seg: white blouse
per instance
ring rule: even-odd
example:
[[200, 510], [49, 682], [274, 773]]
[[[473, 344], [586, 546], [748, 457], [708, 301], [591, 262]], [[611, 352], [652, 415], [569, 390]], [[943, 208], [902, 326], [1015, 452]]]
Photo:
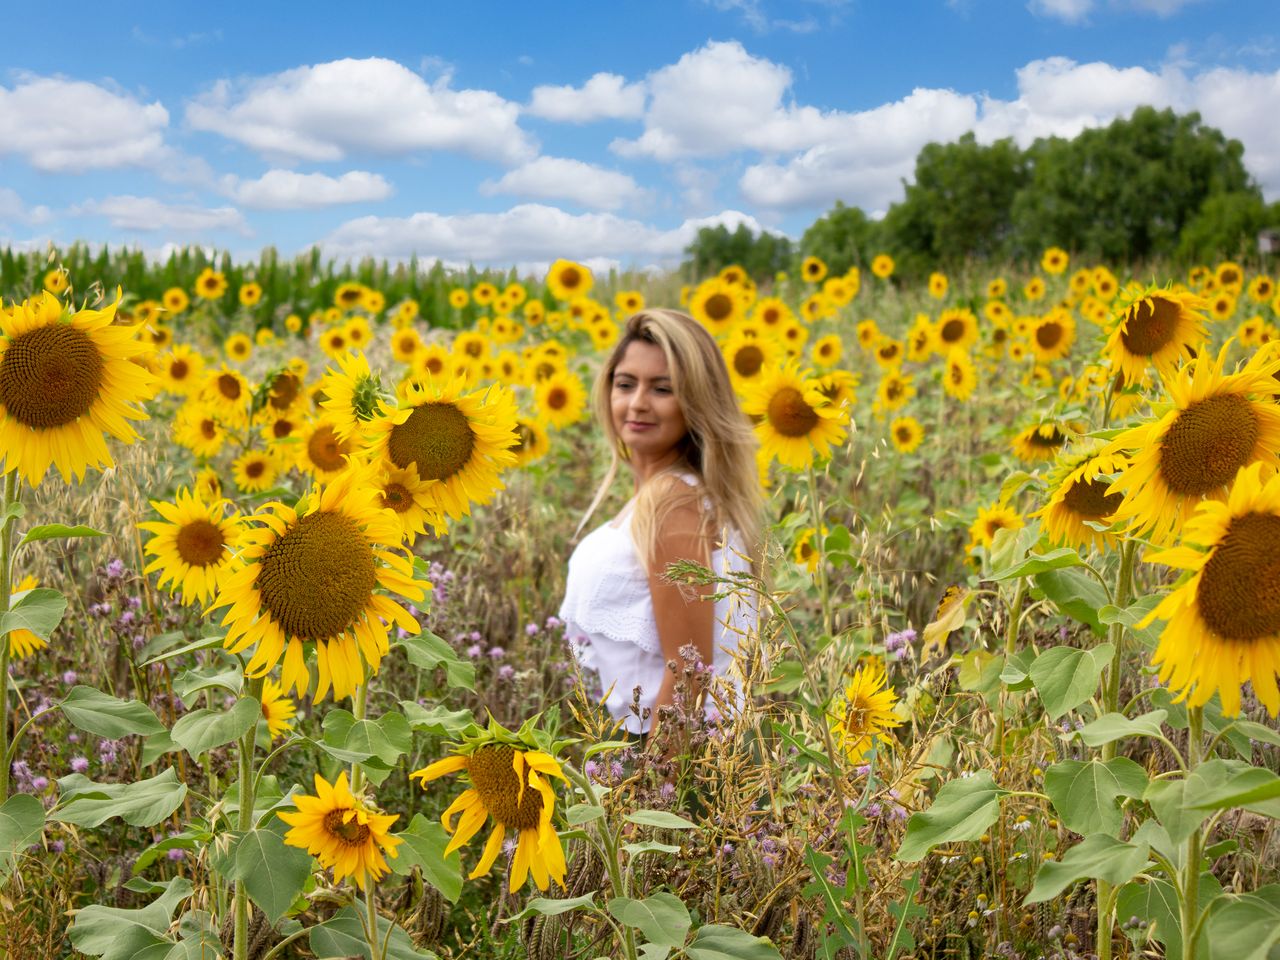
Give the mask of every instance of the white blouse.
[[[631, 504], [619, 519], [596, 528], [579, 542], [569, 561], [565, 596], [558, 615], [565, 625], [565, 634], [583, 668], [598, 672], [602, 690], [610, 691], [605, 703], [612, 716], [633, 733], [646, 733], [652, 723], [631, 713], [635, 686], [641, 686], [640, 707], [652, 709], [668, 668], [659, 639], [648, 579], [631, 536]], [[734, 683], [734, 656], [740, 637], [756, 627], [755, 606], [737, 594], [715, 601], [712, 674]], [[741, 539], [736, 536], [711, 555], [710, 569], [718, 573], [749, 571], [750, 562], [742, 557]], [[714, 711], [714, 702], [706, 696], [703, 709]], [[693, 478], [682, 477], [693, 486]]]

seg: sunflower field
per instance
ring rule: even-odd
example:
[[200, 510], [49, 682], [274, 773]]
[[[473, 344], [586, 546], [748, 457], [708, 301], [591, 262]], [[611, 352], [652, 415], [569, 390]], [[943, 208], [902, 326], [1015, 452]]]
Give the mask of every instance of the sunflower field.
[[[1050, 247], [1036, 263], [903, 277], [887, 253], [838, 274], [812, 254], [765, 283], [732, 265], [711, 276], [596, 274], [565, 259], [540, 276], [365, 265], [341, 274], [313, 259], [240, 265], [187, 252], [163, 265], [76, 249], [4, 256], [0, 324], [0, 957], [170, 960], [685, 957], [689, 960], [1160, 957], [1182, 960], [1274, 960], [1280, 950], [1280, 300], [1266, 265], [1223, 262], [1147, 279]], [[671, 579], [751, 599], [765, 614], [736, 655], [736, 693], [691, 656], [668, 663], [682, 692], [646, 741], [631, 740], [608, 718], [597, 683], [577, 665], [558, 617], [568, 555], [609, 453], [589, 413], [590, 384], [628, 317], [647, 305], [682, 308], [715, 336], [756, 437], [768, 532], [759, 577], [673, 564]], [[608, 516], [628, 497], [621, 477]]]

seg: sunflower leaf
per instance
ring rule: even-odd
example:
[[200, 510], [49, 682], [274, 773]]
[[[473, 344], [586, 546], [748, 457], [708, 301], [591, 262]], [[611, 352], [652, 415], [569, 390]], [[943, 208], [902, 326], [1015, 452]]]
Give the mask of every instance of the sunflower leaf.
[[62, 712], [72, 724], [83, 731], [99, 736], [114, 739], [133, 734], [152, 735], [166, 732], [166, 728], [147, 705], [135, 700], [122, 700], [85, 685], [76, 685], [61, 703]]
[[[278, 831], [269, 828], [250, 830], [236, 842], [230, 878], [243, 881], [250, 897], [272, 923], [287, 912], [303, 888], [311, 872], [312, 857], [305, 850], [286, 844]], [[272, 818], [272, 823], [283, 823], [276, 818]]]
[[1114, 649], [1111, 644], [1103, 643], [1086, 650], [1069, 647], [1054, 647], [1042, 653], [1031, 663], [1028, 672], [1050, 719], [1055, 720], [1088, 700], [1095, 694], [1102, 672], [1110, 660]]
[[85, 827], [96, 827], [114, 817], [119, 817], [127, 823], [139, 827], [150, 827], [165, 820], [181, 805], [187, 794], [187, 786], [178, 781], [174, 768], [168, 768], [153, 778], [130, 783], [96, 783], [79, 774], [72, 774], [57, 780], [62, 795], [58, 806], [48, 813], [49, 819]]
[[395, 645], [403, 647], [411, 664], [425, 670], [432, 670], [440, 666], [444, 670], [447, 684], [451, 687], [473, 690], [475, 682], [475, 667], [472, 663], [462, 660], [446, 641], [427, 631], [415, 636], [411, 635], [397, 641]]
[[1097, 635], [1103, 635], [1104, 629], [1098, 618], [1097, 611], [1108, 603], [1106, 592], [1096, 580], [1074, 569], [1063, 568], [1044, 571], [1034, 575], [1035, 584], [1057, 607], [1063, 614], [1089, 626]]
[[594, 898], [595, 892], [573, 898], [557, 899], [538, 897], [530, 899], [519, 913], [500, 921], [504, 923], [517, 922], [532, 914], [556, 916], [583, 907], [595, 907]]
[[462, 889], [461, 860], [459, 856], [444, 857], [444, 852], [451, 838], [437, 821], [428, 820], [420, 814], [416, 814], [405, 830], [395, 835], [405, 842], [398, 847], [400, 855], [388, 861], [393, 871], [400, 875], [408, 875], [415, 866], [421, 868], [426, 881], [438, 890], [445, 899], [452, 903], [457, 901]]
[[69, 526], [57, 523], [34, 526], [27, 531], [18, 545], [20, 547], [35, 541], [68, 538], [90, 538], [107, 536], [107, 534], [88, 526], [82, 525]]
[[1044, 789], [1065, 826], [1074, 832], [1085, 835], [1101, 832], [1115, 834], [1119, 832], [1123, 818], [1117, 803], [1122, 797], [1140, 799], [1148, 785], [1147, 774], [1136, 762], [1124, 757], [1116, 757], [1106, 761], [1095, 759], [1086, 762], [1069, 760], [1053, 764], [1045, 772]]
[[986, 579], [994, 581], [1001, 581], [1035, 575], [1047, 571], [1083, 565], [1083, 562], [1075, 550], [1063, 547], [1043, 554], [1031, 555], [1020, 561], [988, 575]]
[[676, 948], [683, 946], [691, 924], [691, 919], [687, 908], [680, 899], [669, 893], [661, 892], [640, 900], [624, 897], [616, 897], [609, 900], [607, 906], [609, 913], [625, 925], [639, 929], [649, 943]]
[[16, 794], [0, 805], [0, 880], [7, 876], [14, 860], [19, 852], [39, 839], [45, 823], [45, 812], [40, 800], [28, 794]]
[[692, 940], [685, 949], [685, 954], [692, 960], [781, 960], [781, 955], [768, 939], [755, 936], [739, 928], [720, 924], [706, 924], [696, 931]]
[[971, 776], [954, 779], [943, 785], [930, 808], [913, 814], [908, 822], [906, 835], [894, 858], [906, 862], [918, 862], [932, 847], [942, 844], [978, 839], [999, 816], [1000, 798], [1008, 792], [996, 785], [990, 771], [983, 770]]
[[59, 591], [46, 588], [35, 588], [15, 595], [18, 599], [8, 611], [0, 614], [0, 637], [14, 630], [27, 630], [43, 640], [48, 640], [61, 621], [66, 610], [67, 600]]
[[1123, 842], [1105, 833], [1088, 835], [1085, 840], [1068, 850], [1060, 861], [1046, 861], [1037, 873], [1035, 883], [1024, 901], [1025, 905], [1040, 903], [1055, 897], [1075, 881], [1082, 879], [1101, 879], [1115, 885], [1127, 882], [1147, 864], [1149, 849], [1147, 845]]
[[1215, 960], [1263, 960], [1274, 955], [1274, 947], [1280, 943], [1280, 885], [1270, 884], [1247, 894], [1224, 896], [1214, 901], [1209, 908], [1207, 924], [1207, 941], [1210, 946], [1209, 956]]
[[629, 812], [624, 818], [631, 823], [669, 829], [697, 829], [696, 824], [676, 814], [666, 811], [645, 809]]
[[194, 759], [211, 749], [234, 741], [254, 727], [261, 715], [261, 704], [256, 698], [242, 696], [229, 711], [202, 708], [186, 714], [175, 723], [171, 732], [171, 739], [184, 749]]

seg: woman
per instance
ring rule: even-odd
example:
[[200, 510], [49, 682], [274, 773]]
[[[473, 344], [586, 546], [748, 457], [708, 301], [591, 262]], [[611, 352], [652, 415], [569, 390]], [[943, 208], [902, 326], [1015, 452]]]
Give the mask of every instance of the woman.
[[[759, 547], [761, 505], [753, 430], [739, 408], [722, 355], [709, 333], [689, 316], [672, 310], [650, 309], [633, 315], [595, 382], [591, 403], [612, 451], [611, 464], [578, 531], [605, 497], [622, 461], [633, 471], [635, 495], [615, 518], [583, 538], [571, 557], [560, 617], [582, 665], [599, 673], [609, 712], [633, 734], [649, 733], [660, 709], [675, 702], [676, 678], [666, 662], [684, 663], [681, 650], [689, 645], [717, 677], [727, 675], [740, 636], [754, 626], [754, 611], [738, 597], [711, 602], [712, 585], [691, 590], [663, 578], [670, 562], [689, 559], [719, 572], [750, 570]], [[638, 686], [640, 715], [631, 710]]]

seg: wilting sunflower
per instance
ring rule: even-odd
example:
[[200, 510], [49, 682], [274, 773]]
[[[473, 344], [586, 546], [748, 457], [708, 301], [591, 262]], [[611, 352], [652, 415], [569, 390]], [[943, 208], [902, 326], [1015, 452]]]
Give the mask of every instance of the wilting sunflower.
[[947, 361], [942, 380], [944, 391], [949, 395], [963, 402], [971, 397], [977, 385], [977, 376], [974, 364], [967, 351], [957, 347], [948, 352]]
[[1280, 357], [1259, 351], [1238, 373], [1223, 376], [1223, 368], [1230, 343], [1226, 345], [1216, 359], [1204, 353], [1165, 381], [1172, 407], [1159, 419], [1133, 428], [1113, 438], [1110, 451], [1133, 451], [1131, 464], [1113, 484], [1112, 489], [1125, 497], [1115, 516], [1131, 522], [1131, 530], [1149, 530], [1150, 540], [1161, 546], [1173, 543], [1180, 525], [1202, 498], [1224, 499], [1239, 470], [1256, 462], [1276, 465], [1280, 448], [1280, 408], [1271, 400], [1280, 390], [1280, 382], [1274, 376], [1280, 369]]
[[591, 271], [581, 264], [561, 259], [555, 261], [548, 272], [545, 281], [553, 296], [562, 301], [569, 301], [576, 297], [582, 296], [589, 292], [593, 285], [593, 277]]
[[535, 403], [540, 419], [558, 429], [572, 425], [582, 419], [587, 397], [586, 389], [576, 374], [564, 370], [538, 382], [535, 388]]
[[968, 308], [956, 308], [943, 311], [934, 327], [935, 349], [938, 353], [945, 355], [954, 348], [967, 349], [978, 340], [979, 332], [977, 317]]
[[195, 293], [197, 297], [207, 300], [218, 299], [225, 294], [228, 284], [224, 274], [207, 266], [198, 276], [195, 283]]
[[265, 679], [260, 701], [262, 718], [266, 722], [269, 736], [273, 739], [286, 735], [291, 731], [297, 708], [296, 704], [271, 677]]
[[469, 744], [461, 748], [468, 751], [435, 762], [410, 774], [424, 785], [441, 776], [457, 772], [465, 773], [471, 784], [442, 814], [442, 826], [453, 836], [444, 853], [445, 857], [468, 843], [491, 817], [494, 823], [476, 867], [469, 874], [470, 880], [488, 875], [501, 852], [508, 829], [518, 834], [507, 888], [513, 893], [524, 885], [531, 872], [537, 888], [545, 890], [552, 879], [563, 888], [566, 868], [561, 841], [552, 823], [555, 794], [547, 778], [553, 776], [565, 779], [557, 761], [549, 753], [492, 740], [476, 745]]
[[1109, 524], [1124, 497], [1119, 493], [1111, 492], [1109, 477], [1122, 471], [1128, 463], [1122, 455], [1100, 453], [1097, 449], [1065, 458], [1050, 472], [1047, 480], [1050, 496], [1044, 507], [1030, 516], [1042, 519], [1044, 528], [1051, 542], [1060, 545], [1067, 544], [1081, 551], [1090, 547], [1100, 550], [1115, 543], [1117, 538], [1113, 533], [1092, 528], [1089, 524]]
[[969, 529], [970, 541], [967, 550], [971, 553], [979, 546], [990, 548], [996, 533], [1003, 529], [1017, 530], [1025, 526], [1024, 518], [1013, 508], [1002, 502], [988, 507], [979, 507], [976, 519]]
[[817, 383], [791, 361], [781, 367], [771, 370], [743, 401], [743, 412], [758, 419], [755, 430], [762, 449], [785, 466], [800, 470], [811, 465], [816, 458], [825, 459], [831, 456], [831, 446], [845, 441], [848, 410], [834, 405], [819, 391]]
[[1069, 310], [1062, 308], [1057, 308], [1039, 318], [1035, 323], [1030, 332], [1029, 342], [1037, 361], [1045, 363], [1068, 356], [1074, 342], [1076, 329], [1075, 321]]
[[1188, 292], [1152, 287], [1133, 291], [1119, 307], [1115, 325], [1110, 332], [1104, 353], [1112, 366], [1125, 376], [1127, 383], [1146, 380], [1148, 365], [1155, 366], [1162, 375], [1168, 375], [1206, 336], [1204, 314], [1197, 312], [1205, 308], [1206, 302], [1196, 295]]
[[499, 472], [517, 461], [510, 449], [515, 442], [517, 408], [511, 391], [498, 385], [466, 393], [464, 382], [456, 378], [449, 382], [412, 383], [396, 409], [380, 403], [381, 415], [370, 424], [370, 449], [374, 457], [404, 468], [414, 464], [422, 481], [441, 481], [430, 485], [431, 507], [456, 519], [468, 514], [472, 503], [487, 503], [502, 486]]
[[2, 473], [15, 471], [32, 486], [38, 485], [52, 464], [67, 482], [80, 479], [90, 467], [102, 469], [114, 465], [103, 434], [131, 443], [139, 436], [128, 421], [149, 418], [139, 405], [154, 394], [155, 377], [135, 361], [149, 349], [136, 336], [137, 327], [112, 324], [119, 300], [100, 310], [85, 309], [68, 315], [58, 298], [44, 293], [0, 312], [0, 446], [4, 458]]
[[257, 493], [270, 489], [275, 482], [280, 468], [272, 454], [263, 451], [249, 450], [237, 458], [232, 464], [233, 474], [237, 487], [244, 493]]
[[1152, 661], [1160, 668], [1160, 680], [1175, 689], [1194, 706], [1203, 706], [1216, 690], [1227, 716], [1236, 716], [1241, 708], [1240, 687], [1247, 681], [1273, 718], [1280, 712], [1280, 589], [1280, 552], [1275, 548], [1280, 536], [1280, 474], [1264, 480], [1264, 464], [1252, 464], [1238, 475], [1226, 501], [1203, 500], [1183, 527], [1181, 546], [1146, 556], [1144, 560], [1194, 572], [1192, 576], [1162, 600], [1139, 626], [1161, 619], [1167, 620]]
[[167, 353], [160, 357], [157, 368], [162, 387], [171, 394], [189, 396], [197, 390], [203, 382], [204, 360], [201, 354], [184, 344], [177, 344]]
[[924, 431], [919, 422], [913, 417], [908, 416], [894, 419], [890, 425], [890, 438], [896, 450], [902, 453], [912, 453], [918, 448], [924, 438]]
[[[9, 657], [14, 660], [24, 658], [39, 650], [47, 648], [47, 642], [28, 629], [15, 629], [10, 631], [8, 638], [9, 648]], [[12, 587], [10, 598], [10, 607], [30, 591], [38, 587], [38, 582], [34, 576], [28, 575]]]
[[234, 654], [257, 644], [245, 675], [262, 677], [283, 659], [282, 689], [306, 694], [311, 682], [304, 655], [308, 644], [315, 647], [319, 681], [314, 699], [322, 701], [332, 687], [336, 700], [351, 695], [367, 674], [376, 672], [389, 647], [387, 620], [413, 634], [420, 630], [417, 621], [395, 600], [374, 592], [380, 586], [416, 602], [424, 599], [424, 585], [414, 581], [412, 562], [401, 547], [402, 528], [384, 507], [370, 468], [353, 467], [291, 508], [276, 501], [245, 518], [246, 532], [238, 566], [221, 588], [212, 608], [230, 607], [221, 623], [229, 628], [223, 644]]
[[387, 832], [400, 815], [383, 815], [367, 806], [364, 800], [351, 794], [345, 770], [332, 785], [318, 773], [313, 777], [317, 796], [296, 794], [291, 798], [298, 812], [277, 811], [279, 818], [292, 827], [283, 837], [287, 845], [303, 848], [318, 859], [322, 867], [333, 870], [335, 883], [350, 875], [362, 891], [369, 881], [376, 882], [390, 870], [384, 855], [398, 857], [396, 847], [404, 841]]
[[898, 698], [888, 684], [884, 665], [878, 661], [857, 667], [845, 690], [843, 700], [837, 703], [830, 717], [832, 735], [853, 765], [861, 764], [870, 753], [876, 740], [903, 723], [892, 713]]
[[1069, 436], [1063, 425], [1051, 421], [1032, 424], [1019, 433], [1011, 442], [1011, 447], [1018, 459], [1031, 464], [1053, 460], [1058, 456]]
[[143, 573], [159, 572], [158, 585], [179, 596], [185, 605], [205, 605], [213, 598], [234, 567], [234, 553], [241, 541], [238, 512], [227, 513], [223, 501], [206, 502], [199, 492], [193, 493], [183, 488], [178, 491], [174, 502], [151, 500], [152, 508], [164, 519], [139, 523], [139, 528], [153, 534], [146, 544], [145, 552], [154, 558]]

